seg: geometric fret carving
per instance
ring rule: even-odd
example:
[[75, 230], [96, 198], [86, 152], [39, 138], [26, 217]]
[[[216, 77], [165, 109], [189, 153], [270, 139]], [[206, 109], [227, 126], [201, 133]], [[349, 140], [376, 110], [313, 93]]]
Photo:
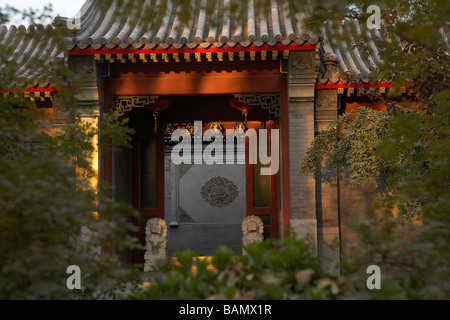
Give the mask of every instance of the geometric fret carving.
[[130, 111], [134, 108], [143, 107], [147, 105], [155, 103], [159, 96], [117, 96], [113, 98], [113, 105], [114, 111], [118, 111], [119, 115], [123, 115], [126, 111]]
[[260, 106], [261, 108], [278, 117], [280, 116], [280, 94], [235, 94], [234, 97], [240, 102], [248, 105], [249, 106]]

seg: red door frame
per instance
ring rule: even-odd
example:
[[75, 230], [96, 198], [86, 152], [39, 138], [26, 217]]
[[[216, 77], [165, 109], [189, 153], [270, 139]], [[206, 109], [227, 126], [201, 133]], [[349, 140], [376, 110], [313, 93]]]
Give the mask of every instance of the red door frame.
[[280, 101], [281, 104], [280, 109], [281, 118], [280, 142], [281, 146], [280, 155], [281, 187], [280, 193], [281, 195], [282, 221], [282, 237], [285, 238], [289, 235], [290, 203], [290, 177], [289, 172], [290, 168], [289, 151], [289, 119], [288, 102], [289, 98], [288, 87], [288, 75], [285, 73], [281, 75], [281, 88], [282, 86]]
[[[278, 238], [278, 208], [279, 210], [278, 201], [278, 173], [270, 176], [270, 197], [271, 195], [270, 207], [254, 207], [254, 165], [246, 161], [246, 210], [247, 216], [253, 215], [260, 216], [271, 216], [271, 225], [264, 225], [264, 233], [270, 234], [270, 238], [274, 239]], [[269, 147], [273, 142], [271, 139], [271, 129], [277, 129], [274, 125], [266, 127], [269, 140]], [[246, 138], [246, 158], [250, 160], [249, 153], [249, 142]], [[258, 133], [257, 135], [259, 140], [259, 133], [256, 129]], [[271, 148], [267, 149], [271, 151]]]

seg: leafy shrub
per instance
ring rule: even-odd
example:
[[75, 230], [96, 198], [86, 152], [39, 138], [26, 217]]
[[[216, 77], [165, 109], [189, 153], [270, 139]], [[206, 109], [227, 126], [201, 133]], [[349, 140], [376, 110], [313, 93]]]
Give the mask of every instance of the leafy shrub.
[[[239, 256], [233, 256], [231, 250], [225, 247], [219, 247], [210, 260], [200, 259], [192, 250], [176, 253], [176, 261], [169, 261], [161, 265], [154, 278], [148, 286], [133, 294], [130, 299], [192, 300], [201, 299], [272, 300], [303, 299], [335, 299], [352, 288], [351, 283], [345, 279], [328, 274], [321, 268], [315, 255], [306, 241], [293, 236], [282, 240], [275, 240], [267, 239], [259, 243], [246, 245], [244, 248], [247, 254]], [[353, 271], [354, 263], [347, 260], [343, 265], [344, 273]]]

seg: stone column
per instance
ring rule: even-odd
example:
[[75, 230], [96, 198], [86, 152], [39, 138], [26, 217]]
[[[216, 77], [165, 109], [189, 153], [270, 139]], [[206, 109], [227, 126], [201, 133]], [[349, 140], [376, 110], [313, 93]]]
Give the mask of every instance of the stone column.
[[[335, 275], [339, 275], [340, 249], [340, 227], [338, 201], [338, 182], [317, 172], [316, 179], [316, 203], [318, 226], [318, 247], [319, 261], [322, 267], [327, 271]], [[315, 112], [315, 129], [317, 134], [323, 130], [337, 117], [338, 103], [338, 89], [328, 89], [326, 90], [317, 90]]]
[[288, 90], [289, 136], [290, 190], [290, 231], [300, 237], [310, 239], [312, 243], [314, 251], [317, 251], [317, 229], [316, 206], [315, 180], [312, 174], [305, 175], [300, 172], [300, 167], [307, 150], [314, 138], [314, 96], [319, 62], [317, 51], [300, 51], [291, 53], [289, 59]]
[[79, 113], [82, 118], [98, 119], [100, 112], [100, 105], [102, 101], [102, 95], [103, 89], [102, 82], [98, 74], [99, 73], [93, 56], [89, 55], [82, 55], [78, 56], [69, 56], [69, 67], [77, 79], [72, 85], [73, 94], [76, 106]]
[[[77, 112], [81, 119], [82, 124], [88, 124], [94, 128], [98, 126], [98, 122], [100, 114], [100, 99], [96, 64], [93, 56], [89, 55], [82, 55], [78, 56], [69, 56], [69, 69], [73, 72], [75, 81], [72, 84], [73, 97]], [[98, 141], [98, 137], [94, 136], [91, 142], [94, 147], [94, 151], [90, 154], [88, 156], [91, 166], [94, 171], [94, 176], [90, 178], [91, 187], [96, 188], [98, 183], [98, 177], [99, 159], [97, 145]]]
[[[100, 112], [100, 105], [98, 89], [96, 68], [94, 58], [90, 56], [69, 56], [69, 68], [74, 74], [76, 78], [82, 79], [82, 81], [75, 81], [66, 84], [72, 88], [66, 92], [60, 92], [55, 95], [52, 102], [54, 122], [54, 127], [56, 132], [63, 131], [69, 126], [74, 123], [74, 115], [76, 111], [81, 117], [82, 124], [86, 123], [94, 127], [98, 127], [98, 120]], [[98, 185], [98, 160], [97, 137], [93, 137], [91, 142], [94, 147], [92, 152], [85, 154], [94, 173], [94, 176], [86, 176], [87, 172], [78, 167], [76, 169], [77, 175], [82, 178], [86, 179], [92, 189], [96, 190]], [[89, 238], [94, 234], [84, 225], [81, 229], [81, 234], [77, 240], [80, 245], [84, 245], [89, 242]], [[91, 248], [99, 253], [102, 249], [99, 247]], [[93, 212], [94, 216], [99, 213]]]

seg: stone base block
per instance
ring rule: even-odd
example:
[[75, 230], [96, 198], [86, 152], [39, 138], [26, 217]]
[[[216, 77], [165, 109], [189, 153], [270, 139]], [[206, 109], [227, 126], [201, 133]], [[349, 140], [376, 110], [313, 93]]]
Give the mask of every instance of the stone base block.
[[291, 235], [295, 234], [298, 238], [307, 240], [310, 243], [312, 251], [317, 254], [317, 219], [290, 219], [290, 229]]
[[340, 247], [339, 242], [340, 236], [338, 227], [325, 227], [318, 229], [318, 246], [319, 262], [323, 269], [330, 274], [338, 276], [340, 272]]

